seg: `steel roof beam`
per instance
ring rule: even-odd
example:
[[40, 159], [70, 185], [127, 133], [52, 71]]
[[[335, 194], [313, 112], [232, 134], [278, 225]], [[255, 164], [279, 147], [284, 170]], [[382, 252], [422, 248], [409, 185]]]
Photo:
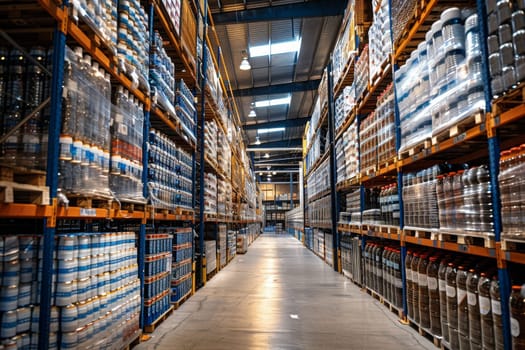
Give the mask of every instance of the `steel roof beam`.
[[219, 25], [254, 22], [282, 20], [294, 18], [323, 17], [343, 15], [347, 1], [324, 1], [319, 0], [265, 7], [233, 11], [213, 13], [213, 20], [215, 25]]
[[302, 117], [304, 118], [285, 119], [283, 120], [267, 122], [255, 124], [248, 124], [243, 125], [243, 130], [256, 130], [264, 128], [266, 129], [269, 128], [283, 127], [287, 128], [292, 127], [298, 127], [303, 126], [312, 118], [308, 117]]
[[261, 143], [260, 145], [254, 146], [250, 146], [248, 147], [248, 151], [259, 152], [262, 148], [263, 150], [275, 148], [282, 149], [289, 148], [293, 148], [293, 149], [302, 147], [302, 140], [301, 138], [298, 138], [289, 140], [284, 140], [269, 142]]
[[317, 89], [320, 83], [320, 79], [312, 80], [272, 85], [250, 88], [234, 90], [234, 96], [239, 97], [244, 97], [266, 95], [279, 94], [299, 92], [308, 91]]

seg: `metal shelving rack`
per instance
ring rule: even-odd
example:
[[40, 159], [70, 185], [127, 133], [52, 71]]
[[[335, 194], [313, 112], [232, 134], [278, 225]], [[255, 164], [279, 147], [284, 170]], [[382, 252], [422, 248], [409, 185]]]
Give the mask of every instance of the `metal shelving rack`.
[[[206, 171], [216, 175], [218, 179], [231, 182], [232, 188], [232, 203], [239, 206], [243, 203], [249, 203], [244, 187], [240, 188], [229, 178], [205, 152], [206, 148], [204, 141], [206, 121], [214, 121], [223, 135], [228, 135], [227, 127], [217, 112], [218, 108], [212, 97], [208, 84], [207, 67], [212, 64], [219, 75], [219, 83], [225, 96], [225, 103], [228, 109], [229, 117], [235, 127], [240, 125], [239, 114], [226, 68], [222, 63], [224, 59], [222, 53], [218, 37], [215, 29], [208, 2], [205, 0], [197, 2], [196, 6], [202, 32], [197, 34], [200, 38], [201, 52], [202, 56], [198, 58], [198, 70], [197, 79], [199, 88], [198, 117], [198, 176], [200, 184], [204, 184]], [[227, 224], [227, 230], [237, 231], [241, 228], [253, 223], [261, 223], [261, 219], [241, 217], [240, 212], [235, 212], [231, 215], [220, 215], [216, 213], [205, 213], [204, 206], [204, 192], [201, 187], [198, 196], [199, 200], [197, 206], [199, 207], [196, 224], [198, 234], [197, 259], [196, 267], [197, 287], [203, 286], [207, 282], [206, 258], [204, 251], [205, 239], [207, 235], [219, 244], [218, 229], [218, 224]], [[242, 143], [237, 147], [232, 144], [227, 144], [231, 154], [232, 162], [242, 166], [241, 152], [245, 152], [245, 147]], [[206, 46], [210, 51], [210, 58], [205, 53]], [[240, 177], [245, 178], [249, 176], [242, 171]], [[226, 247], [231, 243], [226, 235]], [[220, 263], [220, 256], [218, 251], [216, 260]], [[222, 268], [218, 262], [217, 269]]]
[[[331, 194], [335, 213], [332, 217], [332, 230], [339, 232], [341, 236], [360, 236], [362, 252], [368, 238], [397, 242], [401, 249], [401, 266], [404, 266], [408, 245], [430, 248], [485, 258], [493, 261], [498, 273], [502, 301], [509, 300], [511, 283], [507, 264], [522, 266], [525, 262], [525, 254], [521, 251], [508, 250], [504, 245], [505, 239], [501, 237], [502, 226], [499, 187], [498, 181], [500, 150], [518, 145], [523, 142], [514, 132], [525, 124], [525, 110], [522, 98], [515, 96], [523, 93], [523, 88], [519, 87], [496, 100], [492, 99], [488, 60], [487, 35], [487, 18], [484, 0], [476, 0], [480, 28], [484, 91], [486, 106], [486, 120], [460, 133], [454, 137], [447, 138], [402, 159], [394, 158], [374, 171], [365, 172], [361, 171], [356, 177], [338, 183], [331, 177], [331, 190], [316, 197], [314, 200]], [[465, 162], [477, 159], [488, 159], [491, 180], [490, 185], [492, 196], [494, 235], [493, 245], [480, 246], [412, 236], [405, 233], [403, 215], [403, 172], [409, 169], [423, 169], [431, 165], [440, 163], [442, 159], [457, 160]], [[355, 119], [359, 125], [362, 117], [374, 109], [373, 104], [380, 90], [393, 80], [394, 73], [404, 61], [419, 41], [424, 29], [444, 8], [456, 5], [446, 1], [432, 0], [423, 2], [410, 27], [405, 28], [406, 35], [393, 49], [391, 58], [374, 85], [369, 85], [364, 97], [356, 106], [330, 140], [331, 147]], [[378, 225], [369, 225], [337, 223], [337, 215], [339, 210], [337, 197], [353, 189], [359, 188], [361, 192], [361, 213], [364, 208], [364, 191], [366, 187], [392, 183], [397, 182], [400, 205], [400, 227], [385, 227]], [[331, 84], [336, 88], [328, 90], [330, 103], [344, 86], [352, 83], [355, 58], [351, 58], [348, 63], [340, 80]], [[511, 349], [510, 312], [508, 303], [501, 302], [505, 349]], [[399, 314], [401, 320], [407, 323], [407, 284], [404, 267], [402, 273], [403, 306]], [[400, 121], [397, 103], [395, 109], [396, 141], [396, 151], [400, 150]], [[314, 163], [313, 170], [334, 150], [331, 148]], [[334, 257], [341, 254], [340, 242], [334, 246]], [[331, 174], [337, 169], [333, 162], [330, 162]], [[304, 227], [316, 227], [306, 221]], [[335, 185], [337, 194], [334, 196], [332, 189]], [[330, 76], [331, 64], [326, 67]], [[306, 179], [311, 170], [304, 175]], [[480, 150], [479, 144], [485, 145]]]
[[[114, 58], [99, 46], [100, 40], [96, 33], [87, 33], [69, 17], [68, 1], [58, 4], [51, 0], [41, 0], [27, 8], [41, 8], [41, 15], [54, 22], [53, 43], [53, 65], [51, 95], [51, 105], [46, 184], [49, 188], [51, 205], [19, 204], [0, 204], [0, 219], [41, 219], [43, 223], [43, 243], [41, 288], [39, 334], [49, 334], [50, 329], [52, 268], [55, 237], [57, 230], [57, 221], [66, 219], [87, 220], [114, 220], [139, 223], [138, 244], [138, 252], [139, 276], [142, 288], [144, 281], [144, 253], [146, 224], [152, 222], [182, 222], [192, 225], [194, 221], [193, 209], [180, 208], [170, 211], [158, 212], [146, 206], [142, 209], [129, 211], [118, 208], [100, 208], [86, 209], [78, 207], [60, 207], [57, 197], [59, 139], [61, 124], [63, 72], [66, 41], [79, 45], [112, 76], [112, 82], [121, 85], [144, 104], [145, 119], [143, 130], [145, 136], [142, 149], [144, 153], [143, 190], [144, 197], [148, 199], [147, 179], [148, 170], [147, 144], [149, 131], [154, 118], [155, 125], [160, 127], [180, 145], [195, 157], [195, 142], [183, 129], [179, 120], [174, 116], [169, 116], [153, 104], [149, 95], [132, 86], [131, 82], [114, 63]], [[163, 9], [157, 2], [143, 5], [149, 6], [150, 20], [150, 38], [156, 28], [166, 33], [174, 50], [174, 56], [182, 61], [187, 71], [191, 72], [191, 68], [182, 54], [180, 41], [172, 34]], [[39, 339], [39, 349], [47, 349], [49, 345], [49, 338], [42, 335]], [[187, 81], [191, 81], [191, 73], [186, 76]]]

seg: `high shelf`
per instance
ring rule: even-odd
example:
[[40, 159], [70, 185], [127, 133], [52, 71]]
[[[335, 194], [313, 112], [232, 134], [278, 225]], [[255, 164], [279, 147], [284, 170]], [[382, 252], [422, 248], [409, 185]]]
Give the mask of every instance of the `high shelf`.
[[[496, 9], [482, 1], [466, 2], [457, 10], [458, 2], [439, 1], [374, 1], [369, 9], [359, 1], [350, 1], [337, 43], [318, 90], [318, 100], [305, 133], [303, 151], [306, 194], [304, 243], [328, 263], [327, 250], [333, 258], [333, 266], [391, 307], [403, 321], [414, 326], [444, 348], [455, 349], [466, 344], [469, 336], [467, 304], [449, 319], [442, 320], [447, 310], [436, 310], [419, 296], [422, 290], [433, 298], [442, 290], [437, 284], [435, 290], [415, 277], [427, 279], [427, 265], [450, 267], [450, 274], [458, 274], [457, 285], [442, 284], [463, 296], [465, 279], [488, 275], [488, 284], [472, 289], [469, 302], [490, 300], [500, 307], [488, 311], [495, 321], [494, 334], [473, 339], [473, 347], [485, 342], [510, 350], [512, 342], [509, 300], [512, 284], [521, 285], [523, 264], [523, 233], [516, 220], [512, 197], [517, 181], [514, 177], [521, 163], [523, 141], [518, 132], [523, 126], [523, 68], [519, 62], [498, 61], [513, 44], [498, 43], [498, 24], [510, 29], [511, 13], [520, 10], [517, 4], [506, 2]], [[492, 288], [491, 296], [481, 293], [487, 285]], [[447, 306], [447, 289], [440, 304]], [[481, 316], [481, 325], [488, 321]]]
[[[17, 296], [18, 302], [3, 306], [2, 343], [9, 347], [20, 335], [22, 342], [40, 348], [81, 346], [126, 348], [138, 340], [142, 332], [150, 332], [176, 307], [195, 291], [195, 281], [200, 278], [203, 265], [199, 254], [204, 242], [194, 242], [194, 223], [204, 224], [203, 201], [197, 201], [198, 172], [206, 168], [227, 185], [220, 194], [229, 197], [229, 207], [211, 221], [228, 223], [228, 262], [234, 256], [235, 232], [250, 225], [260, 225], [261, 217], [256, 212], [257, 191], [244, 145], [232, 145], [229, 130], [237, 130], [238, 118], [235, 106], [222, 106], [226, 116], [224, 120], [210, 112], [221, 110], [215, 102], [233, 94], [216, 73], [213, 79], [223, 90], [212, 99], [206, 80], [207, 61], [198, 56], [197, 35], [198, 23], [207, 23], [204, 13], [194, 1], [132, 1], [118, 5], [110, 1], [102, 2], [96, 12], [77, 3], [43, 1], [2, 4], [8, 16], [3, 21], [0, 45], [2, 83], [9, 93], [2, 95], [1, 179], [2, 195], [0, 209], [2, 251], [13, 262], [12, 279], [2, 279], [2, 292]], [[215, 164], [198, 161], [201, 114], [207, 120], [217, 119], [224, 137], [229, 138], [227, 150], [236, 166], [223, 159]], [[8, 327], [18, 311], [32, 315], [29, 329]], [[117, 320], [106, 310], [124, 308], [127, 313]], [[29, 264], [40, 274], [24, 274], [18, 267]], [[196, 101], [204, 101], [208, 111], [200, 108]], [[232, 168], [241, 170], [240, 175], [229, 172]], [[217, 40], [211, 50], [220, 50]], [[220, 77], [228, 76], [222, 66]], [[207, 32], [203, 41], [211, 41]], [[69, 273], [81, 268], [81, 274]], [[37, 300], [26, 295], [40, 295]]]

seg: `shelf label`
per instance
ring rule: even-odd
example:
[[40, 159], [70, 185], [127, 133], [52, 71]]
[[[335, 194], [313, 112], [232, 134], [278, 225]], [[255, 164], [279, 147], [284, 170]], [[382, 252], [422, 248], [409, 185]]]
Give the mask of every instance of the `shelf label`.
[[80, 216], [97, 216], [96, 209], [90, 208], [92, 209], [85, 208], [81, 208], [80, 211]]
[[455, 144], [463, 141], [466, 139], [466, 133], [463, 133], [458, 135], [454, 138], [454, 142]]

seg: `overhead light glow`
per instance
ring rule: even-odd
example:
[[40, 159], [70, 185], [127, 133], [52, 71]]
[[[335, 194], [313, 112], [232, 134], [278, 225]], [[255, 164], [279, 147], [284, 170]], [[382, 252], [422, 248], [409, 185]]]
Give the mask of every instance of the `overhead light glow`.
[[258, 57], [293, 52], [297, 52], [300, 50], [301, 42], [301, 38], [297, 38], [297, 39], [290, 41], [262, 45], [250, 47], [249, 52], [250, 50], [250, 57]]
[[264, 158], [270, 158], [270, 157], [269, 153], [265, 153]]
[[246, 71], [251, 69], [251, 66], [247, 58], [243, 58], [239, 67], [240, 69], [241, 70]]
[[275, 128], [262, 128], [257, 130], [258, 134], [272, 133], [277, 132], [281, 132], [285, 131], [285, 127], [277, 127]]
[[258, 174], [261, 176], [263, 176], [263, 173], [261, 172]]
[[291, 101], [291, 95], [286, 96], [288, 97], [274, 99], [258, 101], [255, 102], [255, 107], [259, 108], [264, 107], [276, 106], [281, 105], [289, 105]]
[[249, 113], [248, 116], [248, 117], [253, 118], [257, 116], [255, 110], [252, 108], [251, 108]]
[[274, 175], [278, 174], [274, 171], [274, 172], [271, 173]]
[[251, 66], [248, 60], [248, 55], [246, 51], [244, 50], [241, 52], [242, 56], [242, 60], [240, 66], [239, 65], [240, 70], [246, 71], [251, 69]]
[[255, 146], [256, 145], [260, 145], [261, 143], [261, 142], [258, 136], [256, 136]]

